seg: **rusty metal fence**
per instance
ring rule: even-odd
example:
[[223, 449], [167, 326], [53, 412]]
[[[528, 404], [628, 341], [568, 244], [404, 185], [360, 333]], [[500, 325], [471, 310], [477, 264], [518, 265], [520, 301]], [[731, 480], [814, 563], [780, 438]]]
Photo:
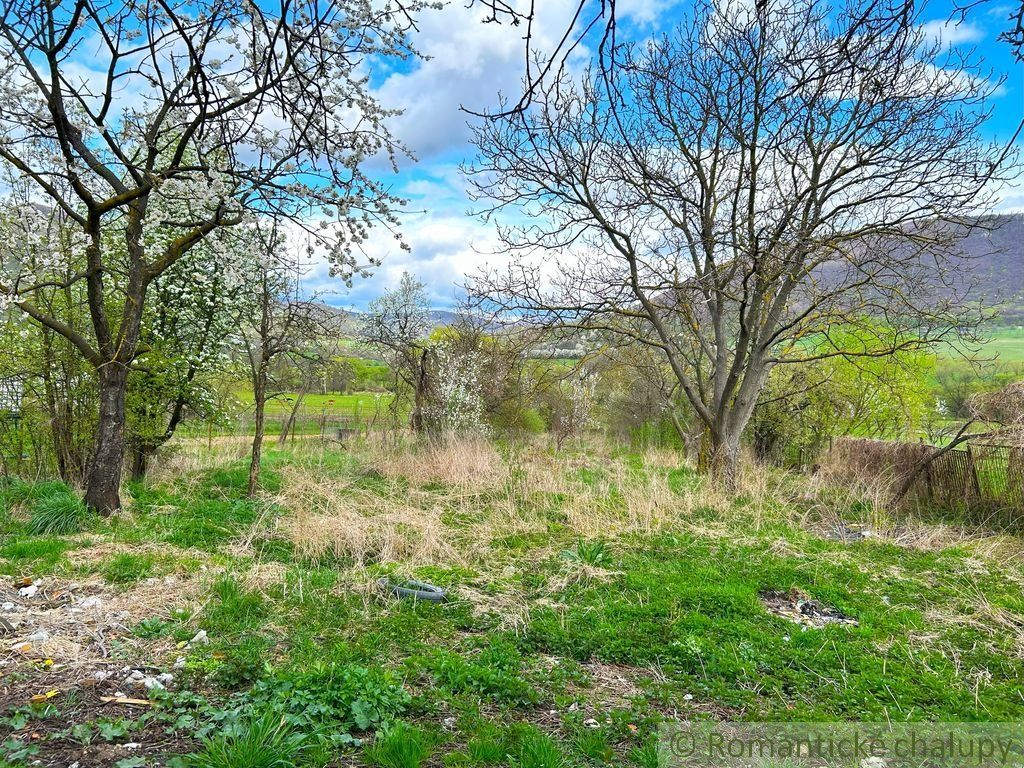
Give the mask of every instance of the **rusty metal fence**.
[[[932, 460], [917, 478], [910, 494], [920, 501], [945, 505], [981, 505], [1024, 511], [1024, 447], [1013, 445], [982, 443], [966, 443], [964, 448], [955, 448]], [[850, 438], [836, 440], [829, 453], [828, 464], [833, 470], [844, 474], [898, 484], [940, 448], [922, 443], [906, 443]]]

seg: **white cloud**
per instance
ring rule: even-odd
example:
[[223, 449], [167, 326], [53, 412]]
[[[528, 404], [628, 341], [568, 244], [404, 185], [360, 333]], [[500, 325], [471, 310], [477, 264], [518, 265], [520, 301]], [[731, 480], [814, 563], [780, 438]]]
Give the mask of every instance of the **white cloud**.
[[[520, 95], [525, 71], [525, 25], [514, 27], [508, 24], [481, 23], [482, 14], [479, 6], [467, 10], [465, 3], [455, 1], [440, 11], [423, 14], [413, 41], [428, 60], [420, 62], [410, 71], [391, 73], [374, 91], [383, 105], [406, 110], [392, 124], [397, 137], [405, 142], [423, 162], [446, 152], [467, 150], [470, 133], [467, 123], [474, 118], [463, 109], [479, 113], [495, 109], [500, 93], [514, 100]], [[578, 6], [578, 0], [546, 0], [538, 4], [531, 45], [540, 53], [549, 55], [556, 49]], [[646, 29], [663, 21], [664, 13], [679, 0], [629, 0], [617, 6], [620, 40], [625, 28]], [[573, 52], [573, 64], [589, 59], [590, 50], [583, 45]], [[598, 6], [595, 2], [586, 12], [592, 14]]]
[[[395, 134], [411, 148], [420, 160], [428, 160], [447, 151], [465, 149], [471, 135], [467, 123], [471, 118], [462, 108], [482, 112], [495, 107], [499, 93], [514, 94], [518, 92], [525, 65], [524, 28], [506, 24], [482, 23], [480, 10], [465, 8], [463, 3], [455, 2], [436, 12], [423, 14], [414, 42], [428, 58], [409, 72], [394, 72], [377, 88], [376, 94], [384, 105], [399, 107], [406, 111], [392, 123]], [[538, 19], [536, 44], [542, 49], [552, 43], [546, 31], [568, 23], [571, 0], [552, 0], [546, 3]]]
[[403, 234], [412, 251], [404, 251], [384, 231], [371, 238], [365, 249], [369, 255], [382, 259], [382, 264], [369, 278], [357, 279], [350, 291], [345, 291], [339, 281], [330, 277], [328, 265], [323, 261], [318, 262], [302, 280], [305, 291], [335, 292], [324, 297], [327, 302], [341, 306], [361, 308], [369, 301], [396, 285], [403, 271], [412, 273], [427, 285], [432, 306], [441, 308], [454, 306], [461, 291], [459, 286], [465, 282], [466, 275], [475, 273], [484, 264], [496, 265], [504, 262], [493, 227], [449, 208], [415, 215], [403, 222]]
[[965, 22], [956, 22], [948, 20], [937, 19], [922, 24], [922, 29], [928, 38], [936, 42], [940, 42], [950, 47], [968, 43], [979, 42], [984, 36], [984, 30], [976, 25]]

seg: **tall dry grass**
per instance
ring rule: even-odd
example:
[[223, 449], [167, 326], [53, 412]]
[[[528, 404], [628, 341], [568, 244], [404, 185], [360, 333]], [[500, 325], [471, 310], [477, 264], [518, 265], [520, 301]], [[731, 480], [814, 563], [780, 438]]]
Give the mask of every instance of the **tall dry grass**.
[[500, 487], [507, 478], [507, 467], [492, 442], [481, 436], [466, 436], [403, 446], [396, 449], [381, 442], [367, 443], [366, 459], [381, 475], [393, 479], [404, 479], [415, 487], [435, 483], [466, 491], [485, 491]]
[[282, 470], [283, 487], [276, 501], [290, 512], [276, 521], [279, 532], [292, 543], [300, 556], [317, 560], [329, 555], [363, 565], [373, 562], [400, 562], [412, 566], [443, 563], [456, 564], [464, 562], [464, 554], [453, 544], [451, 530], [442, 520], [442, 508], [414, 506], [397, 493], [386, 498], [373, 491], [359, 488], [339, 478], [318, 474], [304, 467], [287, 467]]

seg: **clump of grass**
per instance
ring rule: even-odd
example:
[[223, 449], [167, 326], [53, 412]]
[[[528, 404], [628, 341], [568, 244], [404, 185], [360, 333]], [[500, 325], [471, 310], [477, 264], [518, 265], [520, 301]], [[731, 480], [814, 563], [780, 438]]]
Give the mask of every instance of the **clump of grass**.
[[319, 476], [307, 470], [296, 469], [286, 473], [286, 485], [278, 498], [280, 503], [292, 513], [281, 521], [281, 531], [292, 544], [300, 557], [315, 561], [330, 557], [353, 560], [356, 564], [400, 562], [408, 566], [463, 562], [462, 555], [453, 544], [451, 530], [442, 522], [442, 508], [420, 509], [398, 499], [384, 498], [375, 492], [340, 485], [335, 479]]
[[138, 582], [152, 575], [155, 563], [155, 557], [151, 554], [143, 554], [121, 553], [112, 558], [102, 569], [102, 575], [109, 582], [122, 584]]
[[404, 479], [414, 486], [434, 484], [466, 491], [478, 492], [500, 488], [507, 478], [508, 468], [492, 442], [482, 437], [464, 436], [415, 445], [403, 451], [378, 450], [371, 457], [372, 463], [384, 477], [392, 479]]
[[33, 535], [46, 534], [69, 534], [79, 532], [89, 515], [88, 507], [64, 485], [54, 487], [38, 497], [32, 505], [31, 516], [26, 528], [27, 532]]
[[658, 741], [652, 740], [640, 746], [633, 748], [629, 754], [629, 760], [631, 765], [637, 766], [637, 768], [663, 768], [667, 765], [669, 761], [668, 757], [659, 746]]
[[496, 765], [502, 763], [507, 758], [508, 750], [499, 732], [495, 729], [486, 729], [476, 734], [466, 745], [466, 754], [473, 765]]
[[371, 746], [366, 749], [364, 755], [369, 764], [385, 768], [420, 768], [431, 754], [430, 740], [423, 730], [402, 722], [397, 722], [386, 731], [379, 734]]
[[305, 736], [293, 731], [278, 714], [268, 711], [240, 725], [235, 731], [203, 740], [203, 750], [186, 758], [186, 765], [190, 768], [293, 768], [305, 747]]
[[611, 550], [607, 542], [600, 540], [587, 541], [580, 539], [574, 549], [564, 551], [561, 556], [567, 560], [580, 562], [593, 567], [602, 568], [610, 566], [613, 560]]
[[569, 762], [563, 751], [551, 737], [534, 728], [530, 727], [521, 734], [518, 764], [519, 768], [568, 768]]

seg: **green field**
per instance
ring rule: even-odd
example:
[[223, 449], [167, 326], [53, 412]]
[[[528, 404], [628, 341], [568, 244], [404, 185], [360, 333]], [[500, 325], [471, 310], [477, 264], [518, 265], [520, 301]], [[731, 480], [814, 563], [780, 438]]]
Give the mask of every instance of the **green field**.
[[986, 330], [982, 335], [984, 339], [977, 350], [966, 350], [947, 345], [939, 351], [939, 359], [960, 359], [964, 357], [976, 357], [982, 360], [990, 360], [998, 364], [1008, 364], [1024, 362], [1024, 328], [1005, 326], [995, 326]]
[[[245, 499], [246, 464], [192, 445], [204, 461], [130, 487], [130, 513], [107, 519], [92, 518], [61, 483], [0, 482], [0, 591], [18, 608], [0, 695], [0, 766], [85, 765], [107, 768], [340, 768], [348, 765], [381, 768], [665, 768], [657, 749], [659, 724], [681, 720], [1021, 721], [1024, 671], [1024, 544], [1020, 538], [890, 517], [866, 497], [766, 469], [749, 476], [740, 495], [726, 494], [669, 451], [631, 452], [597, 440], [552, 453], [545, 445], [496, 445], [480, 440], [401, 447], [358, 441], [343, 448], [310, 440], [268, 451], [260, 499]], [[379, 585], [413, 578], [448, 589], [447, 603], [398, 600]], [[847, 541], [836, 536], [842, 521], [870, 525], [872, 537]], [[99, 631], [83, 633], [81, 618], [49, 605], [60, 599], [77, 604]], [[166, 674], [167, 687], [147, 690], [133, 679]], [[39, 580], [39, 597], [23, 596], [16, 587], [27, 577]]]
[[[314, 415], [322, 413], [334, 415], [371, 414], [378, 407], [386, 407], [394, 396], [389, 392], [357, 392], [348, 394], [333, 394], [309, 393], [304, 397], [301, 408], [306, 415]], [[267, 402], [266, 411], [268, 417], [287, 415], [293, 407], [297, 393], [282, 393]], [[245, 409], [251, 409], [253, 397], [249, 390], [240, 390], [234, 394]]]
[[1001, 363], [1009, 363], [1024, 362], [1024, 328], [1001, 327], [993, 330], [988, 341], [984, 345], [982, 354], [995, 356], [997, 361]]

